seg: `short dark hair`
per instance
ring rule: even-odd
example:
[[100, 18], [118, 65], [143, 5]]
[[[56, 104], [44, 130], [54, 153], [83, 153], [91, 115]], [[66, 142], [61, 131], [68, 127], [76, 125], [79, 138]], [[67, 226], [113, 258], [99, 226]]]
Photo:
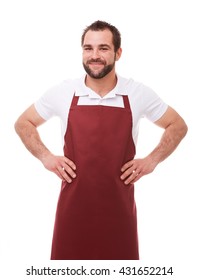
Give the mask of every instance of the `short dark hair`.
[[89, 30], [94, 31], [102, 31], [107, 29], [110, 30], [113, 36], [113, 42], [115, 53], [120, 48], [121, 44], [121, 35], [118, 29], [114, 26], [109, 23], [108, 23], [104, 21], [97, 20], [90, 25], [85, 28], [82, 35], [81, 40], [81, 46], [83, 46], [84, 40], [86, 34]]

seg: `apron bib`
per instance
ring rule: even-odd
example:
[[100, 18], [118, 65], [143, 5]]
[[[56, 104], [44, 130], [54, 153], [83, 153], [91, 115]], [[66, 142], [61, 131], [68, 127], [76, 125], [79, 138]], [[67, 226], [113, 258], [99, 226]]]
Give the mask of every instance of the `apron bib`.
[[132, 115], [128, 99], [128, 96], [123, 96], [124, 104], [124, 108], [96, 105], [97, 106], [81, 105], [77, 105], [79, 97], [74, 96], [72, 102], [69, 113], [67, 130], [65, 136], [64, 155], [70, 159], [75, 163], [77, 168], [76, 172], [77, 176], [70, 184], [63, 180], [57, 207], [52, 245], [51, 260], [135, 260], [139, 259], [136, 211], [136, 206], [134, 198], [134, 185], [131, 184], [126, 186], [120, 178], [122, 165], [135, 157], [135, 148], [132, 136]]

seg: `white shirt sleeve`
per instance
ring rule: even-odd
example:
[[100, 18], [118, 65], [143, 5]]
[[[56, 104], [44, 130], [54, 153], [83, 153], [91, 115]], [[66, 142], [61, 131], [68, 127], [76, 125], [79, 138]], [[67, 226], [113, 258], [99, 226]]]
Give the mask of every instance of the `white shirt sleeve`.
[[158, 120], [165, 112], [167, 110], [168, 106], [152, 89], [145, 85], [141, 83], [133, 82], [131, 80], [131, 83], [129, 93], [129, 97], [132, 111], [135, 122], [139, 122], [140, 119], [145, 117], [146, 118], [152, 122], [154, 122]]
[[152, 122], [154, 122], [161, 118], [162, 116], [166, 111], [168, 107], [168, 106], [152, 89], [146, 86], [142, 85], [142, 89], [143, 93], [141, 99], [142, 97], [142, 101], [143, 107], [142, 105], [143, 110], [142, 115]]
[[49, 120], [51, 117], [56, 116], [61, 117], [59, 118], [66, 121], [65, 119], [69, 110], [71, 102], [74, 92], [72, 85], [73, 84], [68, 81], [63, 81], [63, 82], [57, 85], [52, 87], [48, 90], [36, 101], [34, 105], [36, 109], [40, 116], [46, 120]]
[[130, 79], [127, 85], [127, 90], [131, 107], [133, 120], [133, 138], [135, 143], [137, 143], [139, 129], [139, 125], [142, 118], [146, 118], [152, 122], [154, 122], [158, 120], [166, 111], [168, 107], [168, 105], [150, 88], [141, 83], [137, 82], [135, 82], [131, 79]]
[[48, 120], [53, 116], [54, 116], [54, 108], [52, 107], [53, 101], [55, 95], [54, 88], [49, 89], [51, 90], [46, 91], [46, 93], [41, 96], [35, 103], [34, 105], [36, 109], [39, 114], [43, 119]]

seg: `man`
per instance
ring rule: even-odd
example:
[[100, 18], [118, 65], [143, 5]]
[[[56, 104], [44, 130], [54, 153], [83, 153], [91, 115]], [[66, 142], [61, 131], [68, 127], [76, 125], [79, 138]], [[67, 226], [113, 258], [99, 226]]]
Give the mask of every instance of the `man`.
[[[143, 176], [152, 172], [158, 164], [164, 160], [173, 152], [187, 132], [187, 127], [184, 121], [176, 111], [165, 103], [149, 88], [130, 79], [121, 78], [116, 72], [115, 63], [121, 58], [121, 37], [117, 28], [110, 24], [102, 21], [96, 21], [85, 29], [82, 36], [83, 64], [86, 74], [80, 79], [65, 81], [49, 90], [34, 104], [29, 107], [17, 120], [15, 126], [16, 131], [28, 150], [43, 163], [44, 167], [53, 172], [62, 180], [60, 195], [57, 208], [52, 247], [51, 259], [85, 259], [100, 260], [128, 259], [139, 260], [136, 209], [134, 198], [134, 183]], [[158, 145], [145, 158], [135, 159], [135, 147], [137, 138], [139, 121], [142, 117], [146, 117], [154, 123], [164, 129], [162, 137]], [[40, 138], [37, 128], [54, 115], [58, 115], [62, 119], [64, 142], [64, 156], [58, 156], [49, 151]]]

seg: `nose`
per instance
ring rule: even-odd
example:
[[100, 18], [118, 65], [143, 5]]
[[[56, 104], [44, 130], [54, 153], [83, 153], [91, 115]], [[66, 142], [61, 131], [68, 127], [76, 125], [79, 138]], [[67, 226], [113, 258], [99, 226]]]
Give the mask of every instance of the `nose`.
[[96, 59], [100, 57], [99, 51], [96, 47], [96, 49], [93, 49], [92, 56], [93, 59]]

